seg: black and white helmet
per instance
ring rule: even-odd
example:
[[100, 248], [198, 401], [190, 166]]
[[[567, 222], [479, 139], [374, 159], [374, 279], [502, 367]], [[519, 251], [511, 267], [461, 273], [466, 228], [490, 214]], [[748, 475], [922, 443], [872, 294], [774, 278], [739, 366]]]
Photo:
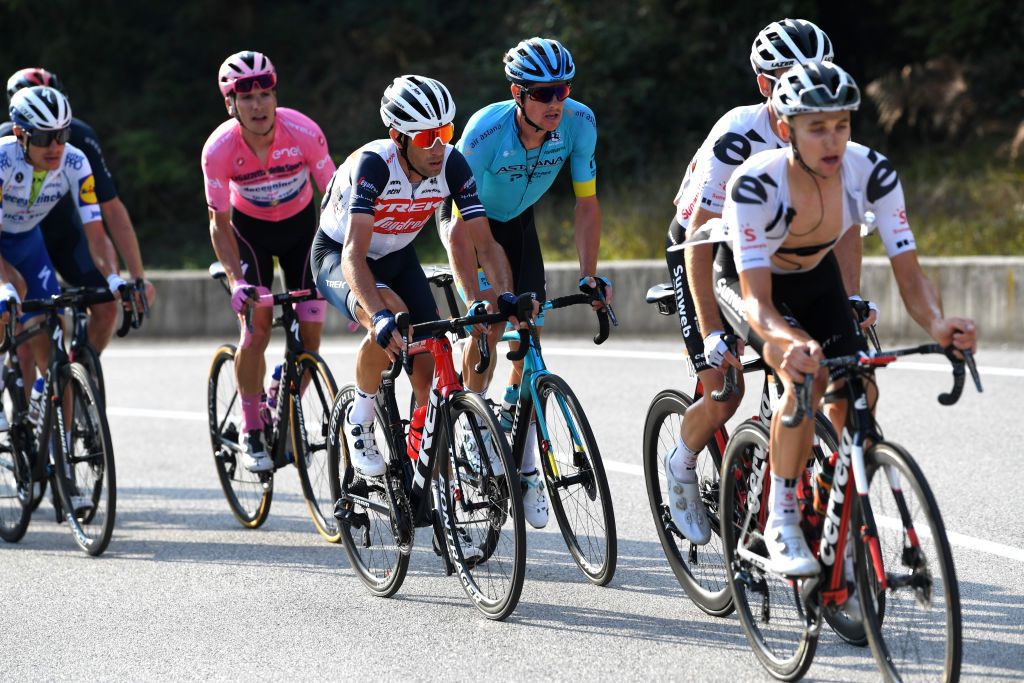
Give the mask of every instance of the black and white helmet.
[[751, 66], [756, 74], [810, 62], [832, 61], [833, 55], [832, 42], [824, 32], [814, 23], [805, 20], [788, 18], [777, 22], [773, 22], [760, 31], [752, 45], [750, 57]]
[[860, 91], [852, 77], [840, 67], [829, 62], [813, 63], [794, 65], [782, 75], [773, 91], [771, 103], [772, 109], [780, 116], [791, 116], [819, 112], [854, 111], [858, 109], [860, 104]]
[[508, 80], [522, 86], [537, 84], [565, 82], [571, 81], [575, 75], [575, 66], [571, 54], [558, 40], [535, 37], [523, 41], [508, 51], [504, 58], [504, 70]]
[[11, 121], [19, 127], [28, 131], [51, 131], [62, 130], [70, 125], [72, 118], [71, 107], [66, 97], [57, 89], [49, 86], [33, 86], [18, 90], [11, 96], [9, 111]]
[[415, 75], [405, 75], [396, 78], [387, 88], [381, 100], [380, 114], [385, 125], [407, 135], [418, 131], [441, 127], [453, 121], [456, 110], [453, 100], [447, 88], [437, 80]]

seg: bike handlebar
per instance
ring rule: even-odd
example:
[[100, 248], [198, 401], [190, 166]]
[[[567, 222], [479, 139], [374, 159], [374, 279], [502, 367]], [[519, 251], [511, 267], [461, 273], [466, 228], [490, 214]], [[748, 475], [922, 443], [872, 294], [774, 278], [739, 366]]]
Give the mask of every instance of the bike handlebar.
[[8, 320], [4, 325], [4, 337], [2, 342], [0, 342], [0, 354], [6, 353], [12, 347], [14, 340], [14, 332], [17, 319], [17, 301], [14, 297], [10, 297], [7, 301]]
[[590, 294], [584, 293], [569, 295], [548, 300], [541, 307], [546, 310], [551, 310], [581, 304], [590, 304], [594, 301], [604, 302], [605, 308], [596, 310], [599, 326], [599, 331], [593, 338], [594, 343], [599, 345], [606, 341], [610, 333], [610, 321], [614, 326], [618, 326], [618, 321], [610, 305], [606, 303], [602, 292], [599, 289]]
[[[713, 390], [710, 397], [717, 402], [725, 402], [734, 394], [739, 398], [740, 392], [737, 383], [737, 367], [730, 365], [725, 374], [723, 386], [721, 390]], [[739, 356], [738, 349], [739, 336], [730, 334], [721, 336], [726, 344], [729, 352], [738, 359]]]

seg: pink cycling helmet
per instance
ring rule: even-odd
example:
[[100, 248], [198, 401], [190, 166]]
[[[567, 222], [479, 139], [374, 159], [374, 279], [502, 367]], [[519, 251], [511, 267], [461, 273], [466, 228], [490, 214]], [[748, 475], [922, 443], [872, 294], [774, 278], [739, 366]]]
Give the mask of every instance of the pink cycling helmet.
[[[218, 80], [220, 90], [224, 96], [229, 96], [236, 92], [236, 82], [241, 81], [254, 82], [264, 90], [276, 86], [276, 71], [271, 61], [263, 53], [251, 51], [242, 51], [232, 55], [226, 59], [220, 67]], [[245, 92], [251, 91], [251, 86]], [[257, 82], [263, 79], [263, 83]]]

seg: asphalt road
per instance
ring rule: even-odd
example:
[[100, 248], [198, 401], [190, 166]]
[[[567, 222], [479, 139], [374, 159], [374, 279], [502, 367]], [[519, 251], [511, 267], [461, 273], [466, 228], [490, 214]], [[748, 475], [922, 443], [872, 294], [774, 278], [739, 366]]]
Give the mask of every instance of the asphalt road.
[[[647, 406], [657, 391], [670, 386], [690, 390], [675, 338], [617, 339], [598, 349], [583, 339], [553, 339], [544, 347], [549, 366], [568, 380], [586, 407], [608, 466], [619, 536], [618, 572], [609, 588], [586, 584], [566, 552], [554, 521], [543, 531], [530, 530], [527, 579], [518, 609], [505, 623], [491, 623], [476, 612], [454, 578], [445, 576], [425, 534], [419, 534], [409, 577], [396, 598], [372, 598], [350, 570], [343, 548], [325, 543], [311, 526], [294, 469], [278, 472], [270, 520], [259, 530], [242, 529], [228, 511], [213, 466], [205, 423], [206, 372], [217, 342], [115, 343], [104, 357], [111, 429], [117, 458], [118, 500], [116, 533], [104, 557], [92, 559], [77, 549], [66, 527], [55, 525], [51, 506], [44, 502], [20, 544], [0, 544], [0, 675], [6, 680], [93, 679], [428, 679], [477, 678], [527, 680], [759, 680], [768, 678], [749, 649], [735, 616], [721, 619], [706, 616], [688, 600], [668, 568], [654, 530], [641, 472], [641, 435]], [[933, 398], [950, 384], [946, 371], [933, 371], [942, 359], [908, 362], [881, 373], [881, 420], [887, 435], [913, 452], [929, 478], [952, 536], [964, 607], [964, 680], [1024, 679], [1024, 500], [1013, 474], [1020, 469], [1024, 391], [1024, 352], [987, 348], [979, 356], [986, 392], [979, 396], [969, 389], [958, 406], [942, 409]], [[809, 680], [878, 680], [869, 651], [844, 644], [825, 627]], [[340, 384], [352, 378], [354, 336], [329, 340], [325, 355]]]

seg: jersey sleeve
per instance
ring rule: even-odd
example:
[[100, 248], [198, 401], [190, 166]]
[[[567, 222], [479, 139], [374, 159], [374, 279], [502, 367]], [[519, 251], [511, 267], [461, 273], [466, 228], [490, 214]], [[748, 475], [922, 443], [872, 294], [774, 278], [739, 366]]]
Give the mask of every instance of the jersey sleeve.
[[469, 220], [480, 217], [486, 217], [486, 213], [478, 195], [475, 177], [471, 168], [465, 157], [456, 149], [452, 149], [447, 159], [445, 171], [445, 181], [452, 194], [453, 203], [458, 207], [459, 213], [464, 220]]
[[874, 213], [876, 228], [890, 258], [902, 253], [916, 250], [916, 243], [907, 219], [904, 195], [897, 173], [888, 159], [872, 149], [866, 157], [873, 164], [866, 184], [865, 197], [867, 201], [867, 209]]
[[320, 127], [311, 119], [300, 114], [302, 123], [310, 129], [313, 135], [302, 135], [302, 151], [315, 182], [321, 193], [325, 193], [328, 185], [336, 169], [336, 165], [330, 156], [327, 141]]
[[771, 256], [781, 243], [782, 239], [769, 239], [768, 230], [777, 222], [772, 211], [775, 195], [773, 183], [767, 175], [756, 176], [743, 174], [732, 178], [727, 186], [727, 196], [723, 208], [723, 218], [731, 235], [732, 245], [737, 272], [758, 268], [770, 268]]
[[577, 108], [572, 113], [574, 120], [576, 133], [570, 158], [570, 170], [573, 183], [574, 192], [577, 197], [588, 197], [596, 195], [596, 177], [597, 173], [596, 158], [597, 127], [596, 118], [590, 109], [582, 105], [577, 104]]
[[361, 153], [357, 163], [353, 165], [351, 175], [352, 198], [349, 204], [349, 213], [354, 214], [360, 213], [374, 215], [376, 201], [389, 181], [390, 175], [386, 162], [378, 155], [368, 151]]
[[214, 154], [210, 150], [212, 139], [204, 147], [201, 162], [204, 177], [205, 195], [209, 209], [217, 213], [224, 213], [230, 211], [230, 191], [229, 187], [230, 179], [229, 169], [224, 167], [223, 156]]
[[65, 154], [65, 169], [68, 174], [72, 193], [78, 193], [74, 200], [83, 224], [103, 220], [97, 198], [95, 177], [88, 159], [83, 153], [68, 149]]
[[118, 197], [113, 178], [106, 163], [98, 137], [94, 130], [88, 125], [78, 120], [77, 127], [79, 128], [76, 145], [84, 152], [91, 166], [95, 180], [96, 194], [99, 202], [103, 203]]

